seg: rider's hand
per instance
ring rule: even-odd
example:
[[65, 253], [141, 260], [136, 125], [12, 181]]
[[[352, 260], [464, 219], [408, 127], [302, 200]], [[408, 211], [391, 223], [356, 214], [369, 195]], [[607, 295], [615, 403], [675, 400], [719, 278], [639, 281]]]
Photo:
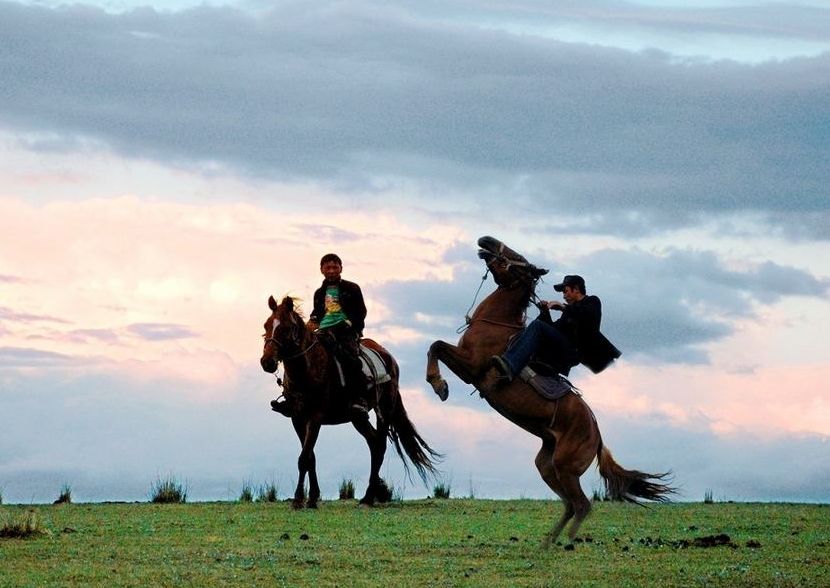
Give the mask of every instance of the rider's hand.
[[547, 303], [548, 307], [548, 308], [560, 311], [564, 310], [566, 306], [565, 304], [559, 301], [552, 301]]

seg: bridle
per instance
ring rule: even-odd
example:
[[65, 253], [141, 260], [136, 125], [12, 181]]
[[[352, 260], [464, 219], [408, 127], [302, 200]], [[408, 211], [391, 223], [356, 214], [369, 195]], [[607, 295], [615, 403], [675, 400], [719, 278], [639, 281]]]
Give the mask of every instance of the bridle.
[[[483, 285], [491, 271], [491, 265], [497, 261], [504, 265], [505, 271], [515, 278], [504, 288], [512, 288], [518, 283], [527, 284], [530, 289], [530, 300], [535, 303], [540, 301], [535, 291], [537, 285], [542, 276], [534, 276], [530, 268], [536, 267], [526, 261], [511, 260], [504, 255], [505, 244], [500, 242], [498, 253], [486, 252], [487, 258], [485, 262], [487, 269], [477, 289], [472, 303], [465, 316], [465, 324], [458, 328], [456, 332], [460, 334], [468, 328], [474, 322], [469, 313], [474, 307], [480, 291]], [[483, 322], [516, 330], [524, 329], [524, 320], [521, 324], [515, 323], [506, 323], [478, 317], [475, 322]], [[517, 275], [511, 270], [515, 267], [527, 270], [526, 275]]]
[[[311, 349], [317, 345], [318, 341], [316, 337], [310, 345], [304, 349], [301, 348], [301, 341], [296, 337], [292, 335], [300, 330], [296, 328], [291, 329], [292, 333], [290, 342], [301, 351], [289, 356], [281, 357], [276, 361], [285, 361], [294, 359], [306, 355]], [[274, 334], [280, 321], [275, 315], [271, 327], [271, 336], [263, 335], [263, 338], [266, 345], [270, 343], [275, 347], [276, 355], [281, 355], [281, 350], [283, 347], [284, 343], [276, 338]]]

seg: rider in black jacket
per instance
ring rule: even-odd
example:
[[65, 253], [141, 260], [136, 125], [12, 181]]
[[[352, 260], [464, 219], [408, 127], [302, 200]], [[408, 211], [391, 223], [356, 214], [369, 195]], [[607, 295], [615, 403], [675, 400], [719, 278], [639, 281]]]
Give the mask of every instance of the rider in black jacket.
[[[537, 354], [558, 373], [567, 375], [572, 367], [581, 363], [597, 374], [622, 354], [600, 333], [601, 315], [601, 301], [597, 296], [587, 295], [583, 277], [575, 275], [566, 275], [561, 283], [554, 285], [555, 291], [562, 292], [566, 303], [540, 301], [540, 316], [524, 329], [503, 355], [493, 357], [493, 364], [503, 377], [509, 381], [522, 370], [531, 358]], [[555, 321], [551, 320], [550, 309], [562, 311], [561, 317]]]
[[352, 400], [352, 410], [364, 414], [368, 412], [365, 396], [367, 382], [363, 374], [359, 351], [359, 342], [364, 326], [367, 312], [361, 289], [357, 284], [341, 278], [342, 262], [339, 256], [332, 252], [321, 257], [320, 270], [325, 278], [321, 286], [314, 292], [314, 307], [309, 320], [316, 324], [321, 342], [339, 359], [343, 369], [346, 388], [350, 393]]

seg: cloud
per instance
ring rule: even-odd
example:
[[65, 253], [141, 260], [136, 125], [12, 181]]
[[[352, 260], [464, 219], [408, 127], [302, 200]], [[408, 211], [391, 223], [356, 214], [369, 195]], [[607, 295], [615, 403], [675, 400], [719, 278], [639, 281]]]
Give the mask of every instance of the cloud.
[[20, 277], [7, 275], [0, 275], [0, 283], [18, 283], [23, 281]]
[[[722, 257], [713, 251], [671, 249], [652, 252], [641, 250], [603, 249], [583, 256], [554, 263], [562, 273], [576, 273], [585, 276], [590, 292], [600, 295], [604, 306], [603, 330], [632, 361], [680, 363], [707, 363], [710, 356], [704, 345], [726, 338], [734, 333], [740, 320], [758, 320], [761, 307], [779, 302], [783, 297], [798, 296], [822, 299], [830, 287], [830, 282], [807, 271], [767, 261], [732, 269]], [[422, 332], [426, 338], [447, 338], [451, 328], [462, 326], [465, 312], [473, 305], [476, 287], [481, 277], [475, 272], [484, 266], [480, 262], [457, 266], [459, 270], [451, 282], [433, 282], [390, 281], [382, 287], [381, 293], [389, 308], [389, 319]], [[538, 295], [546, 300], [556, 296], [545, 282], [536, 287]], [[492, 281], [487, 281], [475, 303], [480, 303], [494, 288]], [[535, 309], [529, 308], [530, 319], [536, 317]], [[474, 259], [468, 250], [465, 257]]]
[[0, 347], [0, 368], [41, 367], [71, 361], [72, 357], [62, 354], [34, 349], [9, 347]]
[[[45, 315], [41, 315], [23, 312], [19, 312], [7, 307], [0, 307], [0, 319], [8, 322], [31, 323], [45, 322], [60, 323], [66, 324], [68, 321], [57, 317]], [[8, 283], [13, 284], [22, 284], [25, 280], [9, 280]]]
[[[289, 421], [271, 412], [267, 404], [271, 397], [270, 379], [257, 368], [244, 368], [232, 381], [195, 384], [176, 379], [136, 380], [122, 370], [77, 373], [56, 368], [6, 377], [2, 391], [4, 410], [15, 416], [0, 431], [0, 475], [6, 502], [51, 501], [62, 483], [69, 483], [77, 500], [146, 500], [151, 482], [159, 475], [173, 474], [187, 480], [193, 500], [236, 499], [243, 480], [277, 480], [283, 497], [293, 490], [299, 445]], [[827, 435], [774, 431], [776, 406], [770, 405], [771, 420], [760, 414], [762, 431], [740, 426], [725, 434], [712, 425], [716, 419], [698, 415], [681, 422], [652, 404], [633, 413], [608, 401], [612, 391], [594, 386], [585, 395], [595, 410], [605, 442], [623, 466], [654, 472], [673, 469], [682, 499], [700, 501], [708, 488], [720, 499], [755, 500], [827, 500]], [[472, 487], [478, 497], [517, 498], [551, 498], [532, 463], [541, 443], [491, 410], [478, 398], [468, 399], [456, 389], [446, 404], [419, 389], [404, 388], [403, 397], [409, 415], [424, 438], [447, 457], [440, 467], [458, 497]], [[323, 427], [316, 453], [324, 496], [333, 497], [342, 478], [354, 479], [358, 487], [367, 481], [370, 457], [364, 441], [351, 427]], [[389, 452], [381, 474], [410, 498], [426, 496], [432, 488], [406, 484], [402, 467], [394, 452]], [[594, 466], [582, 478], [585, 491], [601, 487]], [[203, 388], [212, 401], [181, 391], [186, 385]], [[43, 422], [48, 422], [50, 434], [43, 436]], [[782, 406], [790, 399], [778, 396]]]
[[[660, 53], [640, 53], [483, 29], [461, 20], [450, 21], [367, 4], [282, 5], [278, 12], [248, 13], [237, 9], [202, 7], [174, 14], [147, 9], [115, 15], [80, 5], [51, 10], [4, 2], [0, 4], [0, 38], [4, 39], [3, 78], [15, 81], [4, 86], [0, 125], [21, 134], [44, 133], [66, 149], [76, 150], [75, 138], [89, 139], [131, 157], [255, 177], [323, 182], [383, 200], [389, 186], [415, 186], [415, 198], [441, 204], [449, 191], [463, 194], [477, 214], [510, 199], [521, 209], [549, 208], [571, 217], [591, 214], [611, 232], [619, 212], [640, 214], [652, 232], [698, 222], [711, 212], [761, 213], [772, 226], [799, 227], [803, 218], [811, 219], [805, 238], [826, 239], [828, 167], [823, 164], [828, 146], [822, 107], [830, 98], [826, 82], [830, 54], [751, 66], [730, 62], [678, 64]], [[348, 207], [347, 197], [329, 203]], [[624, 222], [620, 231], [638, 230]]]
[[185, 339], [195, 337], [198, 334], [186, 326], [175, 324], [151, 323], [138, 323], [127, 326], [127, 331], [132, 334], [148, 341], [161, 340]]

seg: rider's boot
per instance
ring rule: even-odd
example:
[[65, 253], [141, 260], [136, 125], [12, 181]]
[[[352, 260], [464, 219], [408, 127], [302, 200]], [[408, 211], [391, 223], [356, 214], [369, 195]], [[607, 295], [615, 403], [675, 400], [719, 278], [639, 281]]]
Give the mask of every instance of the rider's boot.
[[490, 365], [494, 368], [498, 375], [496, 382], [497, 385], [504, 385], [511, 382], [514, 376], [509, 365], [503, 356], [497, 355], [491, 356]]
[[272, 410], [287, 417], [293, 417], [293, 408], [287, 400], [274, 399], [270, 403]]

